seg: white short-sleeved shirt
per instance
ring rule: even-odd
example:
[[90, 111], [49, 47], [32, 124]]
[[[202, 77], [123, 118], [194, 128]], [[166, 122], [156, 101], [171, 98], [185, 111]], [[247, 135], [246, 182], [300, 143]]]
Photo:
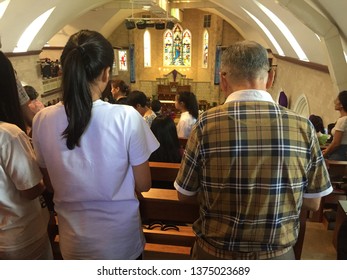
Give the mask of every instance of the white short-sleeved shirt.
[[43, 177], [36, 162], [34, 152], [32, 148], [27, 135], [15, 125], [3, 122], [0, 122], [0, 251], [12, 251], [19, 250], [37, 241], [46, 234], [49, 215], [48, 211], [44, 204], [41, 205], [39, 198], [32, 200], [27, 199], [20, 195], [20, 191], [27, 190], [38, 184]]
[[81, 139], [79, 147], [69, 150], [66, 145], [66, 141], [61, 135], [67, 126], [67, 121], [64, 106], [60, 103], [46, 108], [37, 113], [33, 121], [33, 142], [40, 166], [47, 168], [54, 190], [54, 197], [55, 209], [58, 215], [61, 251], [64, 259], [135, 259], [142, 253], [145, 241], [143, 236], [139, 211], [139, 203], [135, 193], [135, 185], [132, 167], [141, 164], [147, 160], [152, 152], [160, 145], [139, 113], [132, 106], [116, 105], [98, 100], [93, 103], [92, 117], [88, 126]]
[[191, 132], [193, 126], [196, 122], [196, 120], [188, 111], [181, 113], [180, 119], [177, 125], [177, 133], [179, 138], [188, 138]]
[[341, 141], [341, 145], [346, 145], [347, 143], [347, 133], [344, 132], [347, 132], [347, 116], [343, 116], [338, 119], [333, 129], [332, 130], [332, 135], [334, 135], [336, 131], [340, 131], [344, 133], [343, 134]]

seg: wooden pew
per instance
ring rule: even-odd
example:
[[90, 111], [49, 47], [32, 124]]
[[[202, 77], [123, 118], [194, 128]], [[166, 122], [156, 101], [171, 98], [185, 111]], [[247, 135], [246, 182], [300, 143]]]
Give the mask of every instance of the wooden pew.
[[331, 178], [332, 182], [341, 181], [346, 175], [347, 177], [347, 161], [340, 161], [330, 160], [326, 160], [326, 164], [328, 169], [330, 178]]
[[327, 196], [322, 197], [319, 209], [318, 211], [310, 213], [310, 221], [317, 222], [322, 222], [323, 220], [324, 209], [327, 204], [334, 205], [337, 207], [338, 200], [342, 200], [347, 199], [347, 190], [341, 188], [342, 185], [347, 184], [347, 182], [344, 182], [345, 178], [347, 178], [347, 161], [342, 161], [326, 160], [326, 162], [330, 178], [334, 189], [332, 193]]
[[152, 180], [159, 181], [166, 181], [173, 182], [176, 178], [178, 171], [180, 167], [180, 163], [174, 163], [154, 162], [149, 162], [149, 164], [151, 172]]
[[153, 188], [148, 192], [142, 194], [143, 197], [139, 199], [140, 203], [140, 211], [143, 224], [143, 229], [146, 239], [145, 256], [151, 255], [154, 258], [158, 258], [179, 259], [189, 259], [190, 250], [195, 240], [195, 234], [193, 233], [191, 225], [198, 218], [199, 207], [197, 203], [178, 201], [177, 192], [173, 187], [173, 183], [176, 178], [180, 165], [179, 163], [149, 162], [153, 182], [170, 182], [172, 189], [163, 189], [159, 187]]

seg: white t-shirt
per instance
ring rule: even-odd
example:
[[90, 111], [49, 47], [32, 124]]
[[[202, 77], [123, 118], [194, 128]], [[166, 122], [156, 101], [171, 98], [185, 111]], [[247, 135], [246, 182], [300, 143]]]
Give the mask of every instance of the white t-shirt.
[[61, 135], [67, 126], [66, 114], [62, 102], [39, 111], [33, 121], [33, 142], [37, 155], [39, 166], [47, 168], [54, 190], [54, 197], [55, 209], [58, 215], [61, 251], [64, 259], [135, 259], [142, 253], [145, 241], [142, 231], [138, 200], [135, 194], [135, 185], [132, 167], [141, 164], [147, 160], [152, 152], [160, 145], [139, 113], [132, 106], [116, 105], [99, 100], [93, 102], [92, 117], [88, 126], [81, 139], [79, 147], [69, 150], [66, 145], [66, 139], [62, 139]]
[[343, 116], [338, 119], [333, 129], [332, 130], [332, 134], [334, 137], [335, 131], [339, 131], [343, 132], [342, 138], [341, 141], [341, 145], [346, 145], [347, 143], [347, 116]]
[[188, 111], [181, 113], [180, 119], [177, 125], [177, 133], [179, 138], [188, 138], [191, 132], [193, 126], [196, 122], [196, 120]]
[[[47, 228], [49, 217], [48, 210], [43, 202], [41, 206], [39, 197], [33, 200], [27, 199], [20, 195], [20, 191], [29, 189], [38, 184], [42, 180], [42, 175], [36, 162], [34, 153], [27, 135], [15, 125], [3, 122], [0, 122], [0, 251], [15, 251], [34, 243], [43, 237], [47, 232]], [[28, 255], [32, 254], [28, 251]]]

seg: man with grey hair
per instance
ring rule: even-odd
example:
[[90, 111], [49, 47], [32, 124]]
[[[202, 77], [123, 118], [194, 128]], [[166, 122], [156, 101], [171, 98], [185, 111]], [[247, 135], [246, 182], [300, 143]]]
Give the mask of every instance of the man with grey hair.
[[294, 259], [293, 247], [297, 240], [299, 229], [299, 217], [302, 207], [317, 211], [321, 197], [330, 193], [332, 189], [327, 170], [314, 129], [309, 120], [275, 103], [267, 90], [273, 83], [274, 73], [269, 64], [266, 49], [257, 43], [248, 41], [242, 41], [234, 44], [225, 49], [222, 55], [220, 74], [220, 86], [226, 97], [225, 103], [203, 113], [199, 118], [188, 140], [181, 167], [174, 184], [180, 200], [197, 195], [200, 206], [200, 218], [192, 225], [197, 238], [192, 251], [192, 259]]

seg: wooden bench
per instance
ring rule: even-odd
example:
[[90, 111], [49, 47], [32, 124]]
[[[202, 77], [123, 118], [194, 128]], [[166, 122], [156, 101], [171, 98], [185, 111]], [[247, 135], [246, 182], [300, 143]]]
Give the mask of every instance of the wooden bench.
[[[336, 225], [334, 231], [333, 240], [333, 244], [336, 250], [338, 249], [338, 239], [339, 231], [341, 226], [347, 219], [347, 200], [339, 200], [338, 202], [338, 206], [336, 220]], [[347, 235], [346, 238], [347, 240]]]
[[[143, 198], [140, 199], [140, 211], [143, 223], [143, 230], [147, 242], [145, 251], [159, 251], [165, 253], [177, 254], [177, 259], [179, 254], [181, 259], [189, 259], [190, 249], [194, 243], [195, 239], [195, 235], [192, 230], [192, 224], [198, 217], [199, 208], [197, 203], [185, 202], [178, 201], [176, 190], [160, 189], [151, 189], [149, 192], [143, 193]], [[163, 230], [165, 226], [168, 226], [168, 230]], [[178, 251], [176, 247], [181, 247]], [[171, 250], [176, 250], [175, 253]]]
[[[181, 164], [177, 163], [149, 162], [153, 184], [160, 182], [167, 182], [171, 185], [171, 189], [167, 189], [167, 183], [164, 189], [157, 185], [148, 192], [142, 193], [143, 197], [139, 199], [140, 201], [140, 211], [143, 224], [143, 229], [146, 239], [145, 256], [151, 254], [152, 258], [183, 259], [189, 259], [190, 250], [195, 241], [195, 237], [191, 225], [198, 217], [199, 207], [197, 203], [178, 201], [177, 192], [173, 187], [173, 183], [176, 177]], [[169, 228], [164, 227], [169, 225]]]
[[337, 206], [338, 200], [343, 200], [347, 199], [347, 193], [346, 189], [340, 189], [343, 184], [347, 184], [347, 182], [343, 182], [347, 176], [347, 161], [342, 161], [326, 160], [326, 162], [330, 178], [332, 184], [334, 189], [332, 193], [327, 196], [321, 198], [320, 206], [318, 211], [310, 213], [310, 221], [317, 222], [323, 222], [323, 218], [324, 210], [328, 205], [335, 205]]
[[176, 178], [178, 171], [180, 167], [180, 163], [174, 163], [154, 162], [149, 162], [150, 169], [151, 173], [152, 181], [163, 181], [174, 182]]

